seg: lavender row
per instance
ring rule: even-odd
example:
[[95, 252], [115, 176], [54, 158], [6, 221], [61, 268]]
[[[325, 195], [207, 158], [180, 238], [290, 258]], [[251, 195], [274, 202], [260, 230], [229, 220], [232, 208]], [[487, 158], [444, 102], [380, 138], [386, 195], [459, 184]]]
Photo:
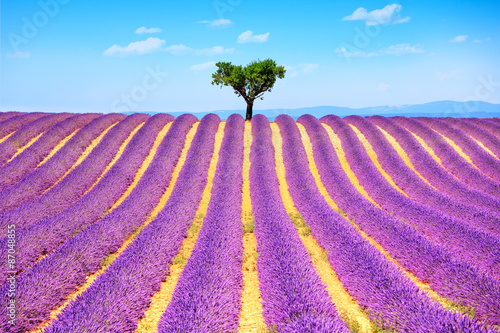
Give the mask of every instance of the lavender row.
[[481, 173], [462, 158], [443, 138], [428, 127], [414, 119], [403, 117], [393, 117], [396, 123], [417, 135], [425, 141], [440, 159], [443, 166], [454, 176], [467, 185], [475, 189], [483, 192], [500, 199], [500, 185]]
[[1, 120], [0, 125], [0, 139], [16, 131], [25, 125], [40, 118], [49, 115], [46, 113], [28, 113], [26, 114], [19, 114], [12, 117]]
[[[313, 178], [305, 151], [302, 145], [300, 133], [293, 119], [288, 116], [281, 115], [276, 118], [283, 140], [283, 156], [286, 169], [286, 177], [294, 203], [311, 228], [312, 234], [328, 255], [329, 261], [344, 286], [365, 310], [369, 313], [372, 320], [376, 320], [382, 327], [389, 328], [398, 332], [411, 332], [420, 331], [424, 332], [439, 331], [469, 328], [475, 331], [480, 331], [481, 327], [461, 315], [447, 311], [431, 300], [402, 274], [397, 267], [388, 262], [383, 255], [371, 245], [338, 213], [329, 206], [319, 191]], [[299, 118], [299, 122], [320, 124], [316, 119], [307, 119], [307, 115]]]
[[482, 230], [490, 232], [500, 238], [500, 216], [492, 214], [485, 210], [469, 204], [463, 203], [439, 192], [426, 183], [407, 166], [402, 159], [379, 130], [371, 123], [365, 119], [359, 116], [348, 116], [343, 120], [357, 127], [364, 135], [370, 143], [373, 148], [382, 167], [399, 187], [403, 189], [405, 193], [415, 200], [431, 208], [435, 208], [447, 215], [458, 219], [477, 227]]
[[461, 182], [443, 168], [432, 158], [415, 138], [412, 134], [389, 118], [378, 116], [374, 116], [368, 118], [372, 123], [382, 128], [395, 138], [408, 156], [412, 164], [419, 173], [436, 188], [442, 193], [450, 196], [464, 203], [475, 205], [476, 207], [488, 210], [490, 214], [499, 215], [500, 209], [500, 199], [494, 197], [470, 187]]
[[[0, 115], [0, 129], [1, 127], [1, 122], [2, 122], [13, 117], [23, 114], [20, 112], [13, 111], [9, 111], [7, 112], [1, 112]], [[2, 137], [1, 135], [0, 138]]]
[[473, 119], [468, 119], [469, 121], [482, 128], [488, 131], [497, 137], [500, 138], [500, 124], [494, 123], [496, 122], [491, 122], [490, 119], [483, 119], [471, 118]]
[[418, 120], [452, 140], [463, 150], [465, 154], [469, 156], [471, 160], [474, 164], [481, 172], [497, 182], [497, 185], [500, 186], [500, 162], [485, 151], [475, 142], [462, 131], [459, 129], [449, 125], [441, 119], [423, 117], [419, 117]]
[[[458, 259], [452, 257], [448, 250], [435, 243], [407, 224], [375, 206], [356, 190], [343, 170], [341, 165], [326, 131], [313, 116], [304, 116], [297, 120], [305, 126], [312, 142], [314, 157], [322, 182], [331, 197], [346, 214], [352, 220], [364, 231], [377, 242], [408, 271], [412, 273], [420, 280], [429, 283], [430, 287], [441, 295], [459, 304], [475, 309], [478, 317], [488, 323], [496, 325], [500, 324], [500, 285], [498, 280], [479, 272], [476, 268]], [[328, 122], [329, 116], [321, 118], [321, 122]], [[363, 289], [356, 289], [362, 296]]]
[[243, 250], [242, 236], [241, 205], [242, 199], [241, 190], [243, 182], [242, 176], [244, 120], [241, 116], [236, 114], [228, 117], [225, 127], [224, 136], [219, 154], [219, 158], [213, 181], [210, 201], [205, 218], [194, 248], [189, 260], [184, 268], [168, 306], [162, 316], [158, 326], [158, 332], [235, 332], [238, 328], [240, 310], [241, 306], [242, 276], [241, 266]]
[[441, 118], [441, 120], [465, 132], [467, 135], [472, 137], [480, 142], [494, 154], [498, 158], [500, 158], [500, 139], [491, 133], [477, 125], [465, 118], [461, 119], [451, 118]]
[[434, 241], [441, 244], [456, 256], [494, 276], [500, 277], [500, 240], [490, 234], [481, 231], [460, 220], [452, 218], [442, 214], [436, 209], [426, 206], [408, 198], [391, 186], [378, 170], [370, 159], [366, 151], [352, 129], [340, 118], [332, 116], [325, 118], [324, 122], [331, 126], [342, 142], [347, 161], [361, 184], [370, 196], [388, 212], [405, 221]]
[[90, 113], [88, 114], [82, 114], [71, 117], [55, 125], [41, 136], [37, 141], [12, 160], [1, 167], [0, 168], [0, 191], [5, 189], [16, 183], [25, 176], [33, 171], [44, 159], [59, 142], [75, 131], [86, 125], [91, 121], [101, 115]]
[[[67, 241], [52, 254], [18, 277], [17, 291], [19, 295], [17, 303], [23, 310], [18, 315], [19, 320], [16, 325], [24, 329], [31, 329], [47, 319], [51, 311], [64, 303], [68, 295], [85, 282], [86, 276], [95, 273], [101, 266], [107, 255], [116, 252], [123, 242], [138, 228], [142, 225], [151, 211], [155, 208], [171, 179], [173, 171], [181, 153], [187, 133], [197, 119], [193, 116], [185, 114], [175, 120], [159, 147], [150, 165], [135, 188], [120, 206], [104, 217]], [[24, 320], [29, 318], [29, 323]]]
[[[114, 204], [132, 183], [135, 175], [144, 160], [149, 153], [159, 131], [164, 127], [166, 123], [172, 120], [172, 115], [159, 114], [150, 118], [143, 127], [139, 130], [116, 163], [96, 185], [92, 190], [66, 209], [54, 215], [39, 221], [22, 229], [16, 225], [16, 243], [18, 247], [16, 269], [22, 271], [35, 262], [44, 254], [50, 253], [72, 236], [84, 229], [104, 216], [109, 208]], [[7, 251], [7, 238], [3, 238], [0, 242], [4, 246], [1, 251]], [[2, 273], [0, 282], [4, 281]]]
[[41, 166], [37, 167], [34, 171], [24, 177], [18, 182], [12, 186], [0, 192], [0, 213], [6, 212], [38, 197], [51, 186], [69, 170], [92, 141], [96, 138], [111, 125], [123, 119], [125, 116], [118, 114], [109, 114], [97, 118], [81, 128], [54, 156]]
[[34, 138], [46, 131], [56, 124], [74, 115], [67, 113], [60, 113], [58, 114], [50, 114], [37, 119], [24, 125], [20, 128], [9, 138], [0, 144], [0, 166], [2, 166], [21, 148], [30, 142]]
[[302, 243], [292, 222], [288, 216], [282, 201], [275, 166], [274, 148], [271, 139], [271, 132], [269, 121], [263, 115], [255, 115], [252, 120], [252, 133], [253, 139], [250, 155], [250, 192], [255, 223], [255, 234], [259, 256], [257, 260], [257, 268], [259, 279], [259, 288], [261, 293], [264, 319], [268, 326], [274, 326], [281, 332], [348, 332], [346, 325], [340, 318], [323, 284], [314, 269], [311, 259]]
[[65, 332], [135, 332], [138, 320], [149, 306], [153, 294], [159, 290], [161, 283], [165, 278], [174, 257], [180, 250], [183, 240], [187, 235], [190, 223], [194, 218], [206, 184], [209, 165], [213, 153], [215, 137], [220, 119], [215, 114], [209, 114], [202, 119], [172, 193], [161, 212], [137, 237], [94, 283], [82, 294], [69, 304], [52, 325], [46, 329], [44, 333]]
[[135, 128], [141, 123], [145, 122], [150, 116], [142, 114], [134, 114], [126, 118], [110, 130], [103, 138], [82, 163], [69, 173], [63, 179], [50, 189], [39, 197], [1, 215], [0, 216], [0, 236], [5, 238], [7, 225], [14, 224], [20, 227], [25, 227], [59, 212], [67, 208], [85, 193], [99, 178], [107, 166], [113, 159], [117, 153], [121, 145]]

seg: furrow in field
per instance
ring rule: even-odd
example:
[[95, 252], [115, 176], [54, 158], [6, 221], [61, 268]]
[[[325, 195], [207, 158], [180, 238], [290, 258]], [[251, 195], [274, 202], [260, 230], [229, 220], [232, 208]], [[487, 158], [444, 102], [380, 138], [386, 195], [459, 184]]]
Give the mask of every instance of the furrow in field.
[[425, 124], [441, 135], [454, 149], [472, 165], [482, 172], [485, 175], [496, 181], [499, 187], [500, 185], [500, 161], [483, 150], [478, 144], [459, 128], [455, 128], [444, 121], [440, 119], [423, 117], [417, 119]]
[[0, 123], [6, 120], [11, 118], [22, 114], [21, 112], [13, 111], [7, 111], [9, 112], [4, 112], [0, 113]]
[[350, 127], [340, 118], [331, 116], [326, 118], [326, 122], [334, 130], [341, 140], [347, 160], [359, 180], [370, 196], [388, 212], [418, 230], [423, 234], [446, 248], [457, 257], [493, 276], [500, 277], [500, 239], [490, 234], [473, 227], [462, 221], [442, 214], [438, 209], [424, 205], [414, 200], [407, 198], [393, 188], [378, 171], [371, 161], [363, 147]]
[[498, 125], [489, 121], [489, 119], [485, 119], [471, 118], [473, 119], [468, 119], [466, 120], [476, 125], [492, 134], [497, 138], [500, 138], [500, 125]]
[[51, 149], [47, 156], [35, 167], [37, 168], [43, 165], [44, 164], [51, 158], [60, 150], [64, 147], [69, 140], [74, 137], [81, 128], [79, 128], [75, 130], [70, 134], [57, 143], [57, 145]]
[[[123, 252], [89, 288], [66, 307], [57, 319], [44, 332], [58, 332], [62, 330], [66, 332], [101, 331], [130, 332], [136, 329], [138, 320], [151, 303], [151, 297], [158, 289], [168, 270], [168, 266], [179, 249], [198, 208], [202, 193], [207, 181], [207, 174], [214, 147], [214, 139], [220, 120], [216, 115], [211, 114], [204, 117], [201, 121], [188, 153], [186, 160], [169, 200], [154, 220], [149, 223]], [[122, 295], [127, 295], [125, 300]]]
[[13, 117], [9, 119], [6, 119], [0, 122], [0, 143], [4, 142], [7, 138], [11, 136], [19, 129], [23, 126], [28, 124], [38, 119], [48, 115], [47, 113], [29, 113], [25, 114], [20, 114]]
[[347, 325], [341, 319], [327, 291], [315, 269], [312, 260], [302, 242], [293, 223], [287, 213], [280, 193], [275, 161], [275, 153], [272, 141], [272, 131], [267, 118], [261, 115], [257, 115], [252, 118], [252, 131], [253, 141], [250, 157], [251, 161], [250, 170], [250, 191], [255, 222], [255, 232], [259, 257], [257, 261], [260, 288], [262, 297], [263, 315], [265, 322], [269, 329], [275, 329], [282, 332], [303, 332], [307, 331], [336, 332], [348, 332]]
[[25, 124], [6, 140], [0, 144], [0, 166], [4, 165], [9, 161], [18, 156], [22, 152], [35, 143], [38, 138], [39, 138], [54, 125], [74, 115], [67, 113], [61, 113], [59, 114], [49, 114], [32, 121]]
[[[496, 301], [497, 296], [492, 297], [492, 292], [500, 294], [500, 286], [498, 280], [479, 271], [471, 265], [455, 257], [446, 249], [430, 240], [414, 228], [396, 217], [374, 207], [365, 200], [353, 187], [346, 177], [335, 154], [327, 148], [331, 143], [326, 133], [320, 131], [321, 127], [311, 119], [303, 118], [298, 120], [307, 128], [315, 149], [314, 155], [322, 180], [329, 194], [347, 215], [352, 220], [364, 231], [379, 243], [404, 267], [422, 281], [426, 282], [438, 293], [464, 307], [464, 311], [468, 308], [476, 312], [477, 316], [488, 323], [498, 325], [500, 319], [498, 311], [491, 304]], [[339, 117], [327, 116], [320, 120], [335, 127], [335, 123], [340, 121]], [[355, 141], [345, 142], [346, 156], [352, 155], [348, 151], [357, 145]], [[334, 130], [352, 131], [346, 124]], [[358, 153], [356, 163], [362, 163], [362, 156]], [[339, 136], [344, 137], [344, 133], [338, 132]]]
[[251, 122], [245, 120], [244, 141], [244, 148], [243, 171], [242, 205], [243, 239], [243, 263], [242, 267], [243, 279], [243, 285], [238, 332], [257, 332], [260, 328], [265, 327], [264, 320], [262, 316], [262, 299], [260, 295], [259, 284], [256, 262], [258, 255], [256, 238], [254, 233], [255, 227], [250, 192], [249, 174], [250, 166], [250, 153], [252, 141]]
[[[214, 150], [210, 163], [207, 176], [207, 183], [204, 189], [200, 203], [193, 219], [188, 229], [187, 236], [182, 242], [180, 250], [174, 258], [169, 266], [169, 272], [165, 279], [161, 284], [159, 289], [154, 294], [151, 298], [151, 303], [145, 312], [143, 317], [139, 319], [136, 331], [138, 333], [152, 333], [157, 331], [158, 324], [170, 301], [175, 288], [186, 263], [190, 257], [194, 247], [204, 219], [210, 199], [210, 196], [215, 170], [219, 156], [218, 154], [224, 134], [224, 128], [225, 122], [220, 122], [217, 132], [215, 135]], [[177, 178], [186, 158], [187, 150], [183, 152], [182, 158], [182, 164], [179, 163], [174, 173]], [[189, 143], [191, 144], [193, 137], [191, 137]], [[172, 185], [170, 192], [174, 189]]]
[[375, 125], [360, 116], [349, 116], [344, 119], [359, 136], [363, 134], [363, 139], [368, 141], [369, 146], [365, 145], [365, 149], [369, 152], [371, 150], [373, 155], [378, 157], [381, 165], [376, 168], [383, 168], [392, 178], [400, 188], [404, 188], [407, 195], [429, 208], [438, 210], [447, 215], [457, 219], [480, 230], [490, 232], [500, 238], [500, 217], [494, 215], [483, 209], [459, 201], [442, 194], [424, 182], [409, 168], [406, 165]]
[[[124, 192], [131, 183], [144, 158], [148, 155], [159, 132], [173, 117], [169, 115], [159, 114], [150, 118], [132, 140], [125, 150], [123, 155], [97, 186], [89, 193], [64, 210], [58, 213], [17, 231], [16, 234], [19, 258], [17, 264], [17, 269], [21, 271], [38, 261], [40, 257], [53, 251], [67, 240], [106, 215], [109, 209]], [[5, 237], [0, 243], [6, 242]]]
[[367, 118], [380, 129], [386, 131], [395, 138], [406, 154], [407, 154], [416, 170], [430, 182], [438, 191], [466, 204], [471, 204], [480, 209], [484, 209], [498, 217], [500, 214], [500, 200], [466, 185], [460, 181], [445, 169], [440, 162], [438, 157], [432, 158], [433, 151], [422, 139], [397, 124], [389, 118], [377, 116]]
[[[47, 327], [71, 301], [75, 299], [86, 290], [127, 247], [131, 243], [144, 227], [148, 225], [165, 203], [165, 193], [171, 193], [165, 189], [172, 187], [176, 179], [176, 172], [183, 163], [183, 155], [188, 148], [197, 126], [191, 127], [197, 119], [191, 115], [185, 115], [177, 118], [173, 124], [169, 122], [166, 126], [171, 124], [170, 129], [159, 146], [155, 148], [155, 155], [150, 165], [137, 185], [124, 202], [113, 211], [100, 220], [72, 238], [53, 253], [19, 278], [28, 286], [32, 285], [34, 280], [47, 280], [48, 285], [57, 287], [46, 287], [45, 295], [50, 301], [51, 306], [45, 306], [43, 310], [34, 308], [33, 312], [38, 311], [40, 315], [46, 318], [43, 323], [34, 331]], [[26, 291], [23, 302], [37, 294], [37, 288], [42, 288], [38, 284]], [[49, 310], [54, 308], [52, 312], [48, 315]], [[160, 131], [159, 137], [164, 137]]]
[[95, 147], [96, 140], [102, 138], [102, 133], [106, 133], [110, 126], [125, 116], [109, 114], [95, 119], [79, 130], [77, 135], [72, 138], [67, 144], [54, 155], [53, 159], [43, 165], [38, 167], [28, 175], [24, 177], [17, 183], [1, 192], [0, 193], [0, 214], [13, 209], [28, 201], [35, 199], [57, 183], [63, 174], [67, 174], [71, 169], [82, 157], [82, 153], [91, 147]]
[[[20, 228], [30, 225], [44, 218], [46, 218], [67, 208], [83, 195], [86, 190], [98, 179], [102, 172], [112, 161], [120, 147], [126, 145], [136, 132], [134, 130], [150, 117], [146, 115], [135, 114], [128, 117], [115, 126], [108, 133], [99, 144], [86, 159], [55, 186], [37, 198], [27, 202], [16, 208], [1, 215], [0, 218], [0, 224], [4, 226], [14, 224]], [[29, 182], [25, 186], [29, 188]], [[51, 162], [45, 165], [50, 166]], [[50, 172], [51, 168], [45, 171]], [[2, 237], [6, 234], [2, 232]]]
[[[358, 304], [344, 288], [340, 280], [328, 261], [327, 252], [318, 244], [316, 240], [311, 234], [311, 229], [303, 219], [296, 208], [290, 195], [286, 180], [286, 169], [283, 161], [282, 146], [282, 139], [280, 134], [278, 125], [275, 123], [271, 123], [273, 145], [275, 149], [275, 155], [276, 171], [280, 185], [280, 192], [285, 207], [296, 228], [303, 243], [311, 257], [316, 271], [325, 285], [329, 295], [337, 310], [343, 319], [352, 330], [356, 328], [358, 332], [370, 332], [372, 325], [367, 315]], [[306, 150], [310, 168], [315, 176], [316, 184], [320, 181], [315, 164], [310, 162], [312, 161], [312, 150], [307, 149], [311, 147], [307, 137], [302, 137]], [[339, 209], [330, 197], [326, 195], [326, 189], [318, 187], [327, 201], [335, 209]]]
[[194, 248], [182, 272], [166, 310], [162, 316], [158, 326], [158, 332], [170, 332], [174, 331], [189, 332], [234, 332], [238, 327], [238, 322], [241, 305], [242, 274], [241, 267], [243, 251], [241, 210], [242, 198], [242, 172], [243, 156], [244, 120], [239, 114], [233, 114], [227, 118], [224, 131], [224, 138], [221, 145], [218, 162], [215, 172], [208, 208]]
[[500, 184], [482, 173], [474, 167], [458, 154], [443, 138], [443, 137], [421, 122], [415, 119], [403, 117], [394, 117], [393, 120], [398, 124], [423, 139], [427, 145], [431, 148], [438, 157], [444, 167], [464, 183], [473, 188], [500, 199]]
[[36, 169], [44, 158], [51, 153], [52, 149], [68, 136], [99, 116], [98, 114], [82, 114], [68, 118], [53, 126], [31, 145], [25, 149], [17, 156], [0, 168], [0, 175], [3, 175], [0, 180], [0, 190], [3, 190], [16, 183], [24, 177]]

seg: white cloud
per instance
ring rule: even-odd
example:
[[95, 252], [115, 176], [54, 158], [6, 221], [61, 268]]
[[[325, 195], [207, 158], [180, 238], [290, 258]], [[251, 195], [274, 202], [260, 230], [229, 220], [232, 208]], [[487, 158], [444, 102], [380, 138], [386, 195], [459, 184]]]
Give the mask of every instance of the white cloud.
[[160, 28], [147, 28], [144, 26], [137, 29], [136, 29], [135, 33], [138, 34], [149, 34], [158, 33], [162, 31]]
[[141, 55], [153, 52], [160, 50], [165, 43], [165, 41], [158, 38], [149, 37], [149, 38], [143, 41], [133, 42], [127, 46], [123, 47], [116, 44], [112, 46], [104, 52], [104, 56], [120, 55], [133, 54], [137, 54]]
[[221, 28], [230, 26], [233, 22], [231, 20], [227, 19], [218, 19], [210, 21], [204, 20], [206, 21], [202, 21], [196, 22], [201, 24], [205, 24], [209, 27], [214, 27]]
[[482, 43], [482, 40], [476, 39], [472, 42], [477, 43]]
[[450, 42], [456, 43], [459, 42], [465, 42], [467, 40], [468, 36], [469, 35], [461, 35], [457, 36], [450, 40]]
[[141, 55], [158, 51], [163, 51], [175, 55], [179, 55], [192, 54], [200, 56], [211, 56], [221, 54], [229, 54], [237, 51], [233, 48], [225, 48], [221, 46], [215, 46], [211, 48], [199, 49], [194, 49], [185, 45], [181, 44], [164, 47], [165, 41], [158, 38], [149, 37], [146, 41], [132, 42], [127, 46], [123, 47], [115, 44], [104, 52], [105, 56], [135, 54]]
[[379, 25], [397, 24], [409, 22], [410, 18], [409, 16], [403, 17], [398, 13], [402, 10], [402, 6], [398, 4], [390, 4], [381, 9], [378, 9], [368, 12], [365, 8], [361, 7], [355, 10], [352, 14], [345, 17], [341, 20], [358, 20], [365, 21], [366, 26]]
[[30, 57], [30, 53], [28, 52], [24, 52], [18, 51], [14, 53], [8, 53], [7, 56], [9, 58], [28, 58]]
[[382, 93], [387, 91], [390, 87], [390, 85], [382, 82], [378, 85], [377, 90], [377, 91], [382, 92]]
[[455, 69], [448, 73], [436, 72], [436, 75], [440, 81], [443, 81], [451, 79], [457, 80], [462, 78], [462, 76], [460, 75], [462, 71], [461, 69]]
[[190, 67], [190, 70], [195, 71], [201, 71], [209, 69], [213, 67], [215, 67], [216, 62], [214, 61], [210, 61], [200, 64], [194, 65]]
[[339, 47], [334, 51], [340, 55], [338, 56], [351, 57], [370, 57], [387, 55], [391, 55], [400, 56], [408, 54], [418, 54], [426, 52], [418, 45], [411, 46], [410, 44], [405, 43], [403, 44], [392, 45], [386, 48], [371, 52], [365, 52], [360, 50], [350, 51], [343, 47]]
[[299, 68], [301, 69], [303, 73], [307, 74], [313, 71], [319, 67], [319, 64], [305, 63], [301, 63], [303, 64], [299, 64]]
[[239, 43], [261, 42], [265, 42], [267, 41], [270, 34], [269, 32], [259, 35], [254, 35], [253, 31], [248, 30], [239, 35], [237, 41]]

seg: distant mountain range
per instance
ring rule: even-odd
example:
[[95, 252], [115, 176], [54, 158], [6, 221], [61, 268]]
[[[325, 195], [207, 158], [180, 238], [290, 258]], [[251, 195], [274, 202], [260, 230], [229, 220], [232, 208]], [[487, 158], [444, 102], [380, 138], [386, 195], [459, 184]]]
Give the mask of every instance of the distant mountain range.
[[[272, 121], [280, 114], [286, 114], [295, 119], [304, 114], [311, 114], [318, 118], [331, 114], [337, 115], [341, 117], [351, 115], [357, 115], [366, 116], [373, 115], [394, 116], [398, 115], [412, 117], [420, 116], [437, 117], [453, 117], [472, 118], [470, 117], [485, 118], [500, 117], [500, 104], [495, 104], [477, 101], [473, 102], [440, 101], [414, 105], [392, 105], [375, 107], [355, 108], [328, 106], [309, 107], [293, 109], [276, 109], [254, 110], [253, 115], [262, 114]], [[245, 110], [220, 110], [208, 112], [198, 112], [193, 114], [200, 118], [209, 113], [214, 113], [219, 115], [222, 119], [226, 119], [230, 114], [238, 113], [245, 117]], [[170, 114], [176, 117], [187, 112], [170, 112]], [[150, 114], [154, 113], [145, 112]]]

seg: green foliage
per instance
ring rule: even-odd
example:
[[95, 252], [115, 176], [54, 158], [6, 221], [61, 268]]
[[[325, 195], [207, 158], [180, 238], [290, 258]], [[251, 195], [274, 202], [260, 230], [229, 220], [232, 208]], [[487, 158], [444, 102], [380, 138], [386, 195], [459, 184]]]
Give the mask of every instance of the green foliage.
[[284, 66], [278, 66], [274, 60], [270, 59], [253, 61], [245, 67], [238, 65], [234, 65], [230, 62], [220, 62], [216, 63], [217, 71], [212, 74], [212, 85], [218, 85], [222, 88], [224, 86], [231, 86], [237, 96], [243, 97], [247, 104], [247, 121], [250, 113], [250, 119], [254, 100], [258, 98], [263, 99], [263, 94], [267, 91], [271, 92], [277, 78], [283, 79], [286, 71]]

